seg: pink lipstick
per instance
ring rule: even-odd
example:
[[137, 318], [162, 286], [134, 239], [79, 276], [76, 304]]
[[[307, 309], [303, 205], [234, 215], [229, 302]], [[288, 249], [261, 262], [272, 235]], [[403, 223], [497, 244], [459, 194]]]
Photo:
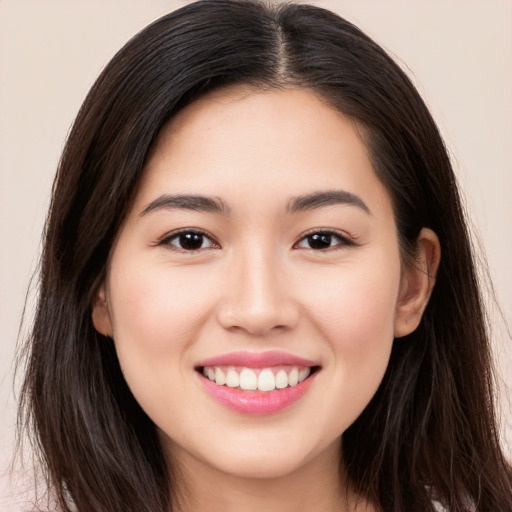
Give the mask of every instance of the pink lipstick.
[[316, 362], [279, 351], [256, 352], [237, 352], [226, 354], [201, 361], [196, 367], [202, 386], [211, 397], [222, 405], [237, 412], [248, 414], [269, 414], [278, 412], [286, 408], [298, 400], [307, 392], [315, 377], [319, 366]]
[[227, 365], [249, 367], [250, 368], [261, 368], [282, 365], [292, 365], [313, 367], [319, 365], [316, 362], [279, 351], [253, 352], [239, 351], [210, 358], [199, 362], [196, 367], [214, 366]]

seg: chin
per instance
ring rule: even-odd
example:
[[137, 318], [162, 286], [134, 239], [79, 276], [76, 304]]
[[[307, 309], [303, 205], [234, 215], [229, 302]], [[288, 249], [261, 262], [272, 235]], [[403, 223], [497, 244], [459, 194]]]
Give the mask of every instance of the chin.
[[250, 456], [241, 458], [238, 456], [232, 459], [227, 458], [220, 464], [215, 464], [216, 469], [222, 472], [238, 478], [251, 479], [276, 479], [285, 477], [298, 471], [306, 465], [308, 461], [297, 456], [291, 457], [286, 454], [278, 453], [266, 454], [253, 454]]
[[[222, 472], [239, 478], [256, 479], [277, 479], [299, 473], [304, 470], [311, 469], [317, 464], [324, 467], [326, 461], [338, 468], [341, 449], [341, 438], [339, 437], [326, 444], [315, 442], [312, 438], [308, 443], [303, 434], [294, 439], [292, 435], [288, 435], [288, 441], [277, 434], [267, 433], [275, 439], [270, 443], [268, 437], [253, 438], [249, 445], [242, 446], [238, 443], [234, 442], [226, 446], [208, 453], [205, 462]], [[330, 436], [323, 436], [324, 440]]]

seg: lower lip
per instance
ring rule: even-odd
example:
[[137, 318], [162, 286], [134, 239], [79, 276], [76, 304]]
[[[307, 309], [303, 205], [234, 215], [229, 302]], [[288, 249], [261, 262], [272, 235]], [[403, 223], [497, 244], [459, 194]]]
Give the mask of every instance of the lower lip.
[[317, 373], [316, 373], [294, 386], [267, 392], [253, 391], [244, 391], [239, 389], [218, 385], [201, 375], [199, 375], [201, 383], [208, 394], [215, 400], [222, 405], [237, 412], [245, 414], [270, 414], [282, 411], [300, 399], [306, 393]]

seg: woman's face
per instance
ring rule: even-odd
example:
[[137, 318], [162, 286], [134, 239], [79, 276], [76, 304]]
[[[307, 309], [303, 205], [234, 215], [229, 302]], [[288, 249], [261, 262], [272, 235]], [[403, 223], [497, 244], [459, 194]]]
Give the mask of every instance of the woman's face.
[[215, 93], [188, 106], [165, 126], [149, 157], [135, 201], [112, 252], [107, 279], [98, 296], [93, 315], [97, 329], [113, 337], [123, 374], [136, 399], [158, 428], [168, 456], [184, 467], [193, 465], [234, 475], [253, 477], [285, 475], [319, 461], [338, 460], [341, 434], [354, 422], [374, 394], [386, 369], [395, 333], [403, 334], [409, 329], [401, 308], [410, 295], [401, 268], [396, 230], [390, 197], [376, 176], [355, 124], [308, 91], [298, 89], [262, 91], [234, 89]]

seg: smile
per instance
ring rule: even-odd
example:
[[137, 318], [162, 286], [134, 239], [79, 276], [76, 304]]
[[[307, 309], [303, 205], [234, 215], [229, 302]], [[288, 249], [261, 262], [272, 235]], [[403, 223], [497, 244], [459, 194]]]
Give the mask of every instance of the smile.
[[260, 353], [237, 352], [209, 359], [198, 364], [195, 368], [201, 384], [209, 396], [223, 406], [240, 413], [249, 414], [271, 414], [283, 410], [301, 398], [309, 389], [320, 369], [317, 363], [281, 352], [272, 351]]
[[217, 385], [248, 391], [253, 391], [268, 392], [289, 387], [293, 387], [302, 382], [311, 374], [311, 367], [295, 367], [285, 366], [257, 369], [242, 367], [210, 366], [205, 366], [202, 370], [202, 374]]

